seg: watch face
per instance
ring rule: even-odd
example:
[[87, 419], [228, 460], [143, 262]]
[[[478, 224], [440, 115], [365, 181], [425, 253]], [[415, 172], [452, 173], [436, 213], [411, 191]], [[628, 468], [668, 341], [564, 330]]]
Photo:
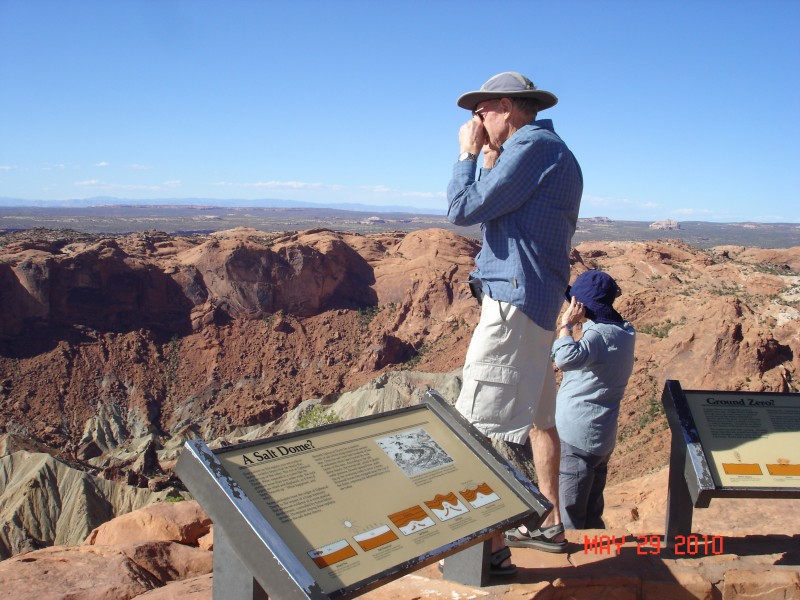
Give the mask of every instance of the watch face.
[[469, 160], [473, 160], [477, 157], [476, 156], [468, 152], [464, 152], [459, 155], [459, 161]]

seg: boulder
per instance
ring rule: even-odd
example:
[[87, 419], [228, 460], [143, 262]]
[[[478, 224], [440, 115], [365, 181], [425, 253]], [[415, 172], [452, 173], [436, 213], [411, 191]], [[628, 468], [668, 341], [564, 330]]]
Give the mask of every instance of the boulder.
[[173, 541], [181, 544], [198, 545], [198, 540], [209, 533], [211, 526], [211, 521], [196, 501], [184, 501], [182, 502], [159, 502], [120, 516], [103, 524], [91, 531], [83, 544], [90, 545], [115, 545], [149, 541]]

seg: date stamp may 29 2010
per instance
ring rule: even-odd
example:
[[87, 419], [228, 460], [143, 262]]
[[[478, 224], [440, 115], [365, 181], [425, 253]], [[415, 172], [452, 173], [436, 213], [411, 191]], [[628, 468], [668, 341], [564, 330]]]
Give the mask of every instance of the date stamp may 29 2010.
[[[653, 535], [642, 535], [632, 536], [629, 541], [626, 536], [596, 535], [592, 537], [583, 536], [584, 554], [614, 554], [619, 555], [624, 545], [629, 542], [635, 542], [635, 550], [637, 555], [659, 555], [668, 549], [663, 536]], [[724, 550], [723, 537], [715, 535], [676, 535], [670, 551], [676, 556], [702, 556], [723, 554]]]

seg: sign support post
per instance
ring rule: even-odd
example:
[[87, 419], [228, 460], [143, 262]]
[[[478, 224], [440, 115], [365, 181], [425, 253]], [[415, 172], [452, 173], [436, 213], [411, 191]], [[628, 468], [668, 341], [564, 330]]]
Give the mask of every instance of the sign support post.
[[736, 391], [682, 390], [678, 381], [667, 380], [661, 397], [671, 432], [671, 445], [668, 496], [664, 547], [672, 545], [677, 537], [685, 537], [692, 534], [693, 508], [707, 508], [712, 498], [800, 498], [800, 394]]
[[681, 444], [677, 437], [673, 435], [670, 458], [666, 519], [666, 540], [675, 539], [675, 535], [687, 535], [691, 533], [693, 513], [693, 504], [687, 483], [686, 470], [689, 466], [685, 446]]
[[444, 579], [456, 582], [464, 585], [482, 587], [488, 584], [490, 576], [489, 572], [492, 542], [488, 540], [481, 543], [475, 544], [445, 559], [442, 574]]
[[269, 600], [268, 596], [261, 586], [248, 569], [241, 561], [223, 528], [215, 526], [213, 536], [214, 549], [213, 568], [213, 577], [212, 598], [226, 598], [230, 600]]

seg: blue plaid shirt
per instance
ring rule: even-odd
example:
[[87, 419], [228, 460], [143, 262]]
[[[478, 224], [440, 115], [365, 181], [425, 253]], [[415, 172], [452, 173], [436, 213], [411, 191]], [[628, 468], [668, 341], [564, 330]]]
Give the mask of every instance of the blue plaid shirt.
[[452, 178], [448, 186], [448, 220], [454, 224], [466, 226], [482, 223], [483, 245], [475, 260], [477, 269], [472, 273], [483, 280], [483, 289], [491, 298], [514, 304], [543, 329], [553, 330], [569, 283], [569, 255], [571, 242], [576, 226], [583, 186], [582, 172], [574, 156], [554, 131], [551, 119], [533, 121], [515, 132], [503, 145], [501, 154], [492, 169], [481, 169], [477, 181], [475, 161], [460, 161], [455, 164]]

